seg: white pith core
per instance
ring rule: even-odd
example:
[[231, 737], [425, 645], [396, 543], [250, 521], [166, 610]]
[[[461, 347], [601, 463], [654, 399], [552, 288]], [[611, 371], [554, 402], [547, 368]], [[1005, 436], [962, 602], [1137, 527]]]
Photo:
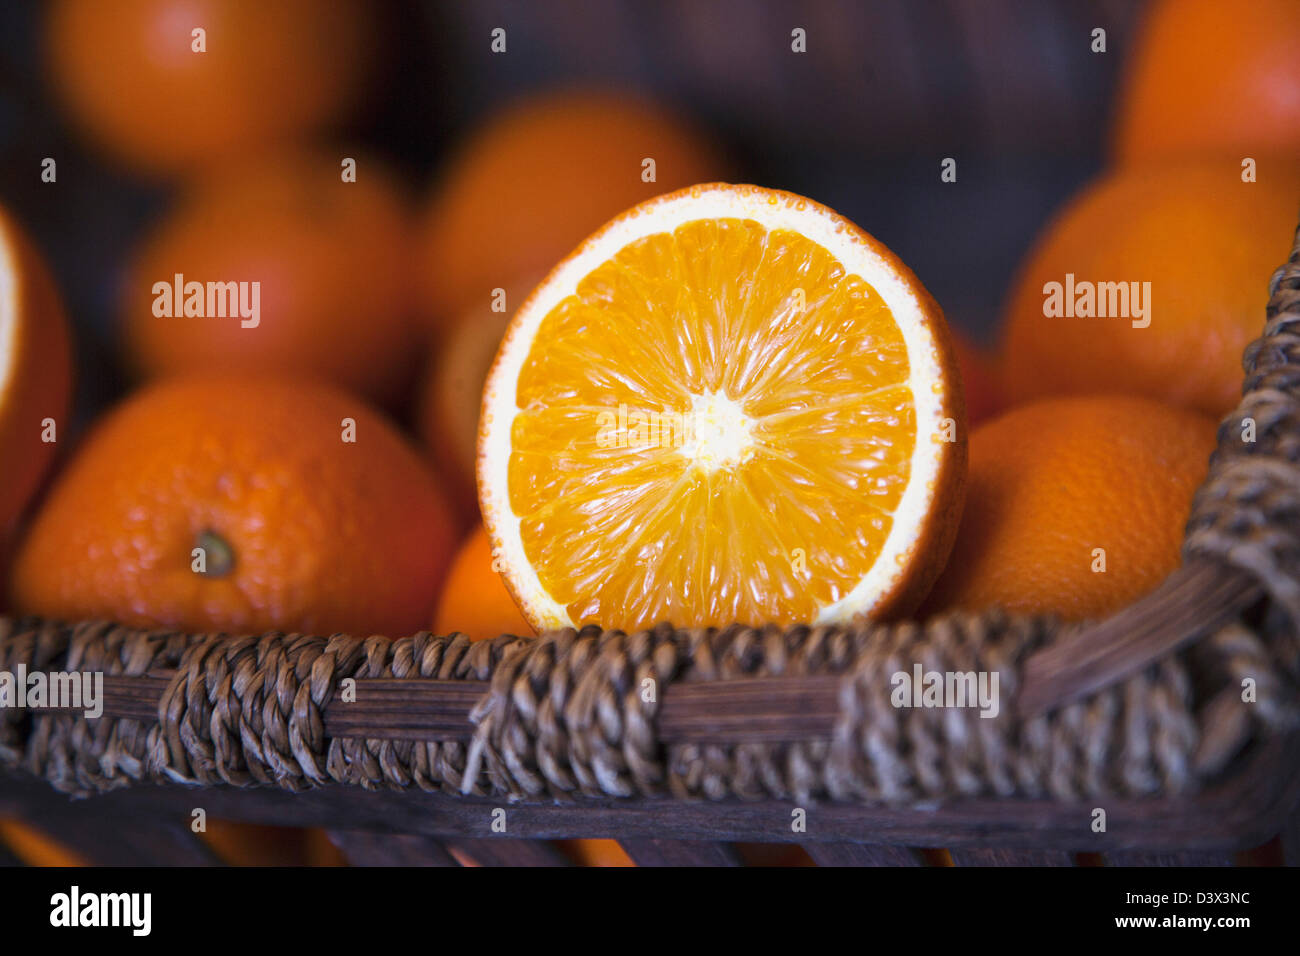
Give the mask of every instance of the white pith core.
[[745, 413], [742, 405], [728, 397], [725, 393], [719, 391], [706, 394], [693, 394], [685, 440], [679, 451], [705, 472], [732, 467], [742, 462], [747, 456], [754, 443], [752, 432], [754, 421]]

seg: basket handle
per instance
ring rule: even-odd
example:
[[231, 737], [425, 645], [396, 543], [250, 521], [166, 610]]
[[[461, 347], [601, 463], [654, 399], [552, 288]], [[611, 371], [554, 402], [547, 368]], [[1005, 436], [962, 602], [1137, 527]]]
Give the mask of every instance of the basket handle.
[[[1196, 496], [1186, 530], [1183, 565], [1154, 592], [1102, 622], [1075, 628], [1027, 659], [1017, 709], [1023, 717], [1036, 715], [1121, 680], [1157, 659], [1218, 630], [1261, 598], [1270, 598], [1300, 630], [1300, 436], [1300, 230], [1298, 226], [1289, 260], [1271, 277], [1264, 335], [1247, 347], [1242, 361], [1246, 374], [1241, 402], [1220, 424], [1217, 449], [1211, 458], [1209, 475]], [[1252, 423], [1256, 440], [1243, 442], [1243, 424]]]
[[1058, 641], [1031, 654], [1024, 664], [1022, 689], [1016, 704], [1019, 715], [1027, 719], [1115, 683], [1162, 657], [1221, 628], [1264, 595], [1259, 582], [1241, 570], [1206, 561], [1198, 561], [1175, 570], [1159, 588], [1104, 621], [1066, 633]]

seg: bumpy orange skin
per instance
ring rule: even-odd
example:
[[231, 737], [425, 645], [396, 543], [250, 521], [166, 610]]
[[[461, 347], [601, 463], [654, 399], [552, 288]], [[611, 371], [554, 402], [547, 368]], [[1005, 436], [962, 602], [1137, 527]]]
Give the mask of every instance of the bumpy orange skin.
[[[1235, 159], [1126, 169], [1104, 177], [1087, 188], [1049, 226], [1021, 268], [1006, 311], [1003, 344], [1003, 385], [1008, 402], [1019, 403], [1049, 395], [1115, 392], [1146, 395], [1218, 416], [1232, 409], [1241, 395], [1243, 348], [1262, 333], [1269, 275], [1286, 259], [1300, 201], [1300, 165], [1261, 163], [1257, 183], [1243, 183]], [[1064, 283], [1068, 272], [1087, 282], [1151, 282], [1150, 326], [1136, 329], [1128, 318], [1044, 317], [1045, 283]]]
[[[711, 146], [693, 130], [656, 106], [631, 97], [604, 93], [575, 91], [548, 94], [521, 102], [492, 118], [459, 148], [437, 185], [426, 212], [422, 258], [429, 281], [427, 298], [433, 319], [441, 327], [515, 276], [545, 271], [612, 216], [660, 193], [719, 178], [727, 171]], [[642, 181], [642, 161], [650, 157], [656, 161], [656, 182]]]
[[[1205, 477], [1215, 440], [1215, 422], [1200, 414], [1141, 398], [1089, 396], [1046, 400], [1017, 408], [977, 428], [971, 437], [967, 504], [951, 557], [923, 610], [926, 615], [954, 609], [981, 610], [998, 605], [1012, 612], [1053, 614], [1072, 620], [1102, 617], [1149, 591], [1178, 566], [1183, 530], [1194, 492]], [[1105, 573], [1093, 571], [1095, 548], [1105, 549]]]
[[[164, 383], [146, 389], [109, 414], [88, 438], [41, 508], [15, 560], [13, 602], [20, 611], [67, 619], [108, 618], [131, 625], [253, 633], [271, 629], [317, 633], [405, 635], [426, 628], [455, 541], [447, 505], [429, 467], [388, 423], [356, 398], [320, 384], [210, 377]], [[192, 554], [205, 531], [215, 534], [233, 551], [233, 564], [223, 576], [204, 576], [192, 570]], [[344, 418], [355, 420], [355, 444], [342, 441]], [[208, 548], [209, 572], [220, 567], [218, 549]]]
[[7, 212], [0, 208], [0, 245], [14, 265], [12, 303], [17, 321], [15, 348], [11, 366], [13, 374], [7, 385], [0, 379], [0, 462], [4, 462], [0, 483], [0, 538], [4, 537], [36, 489], [58, 445], [42, 441], [43, 419], [54, 418], [60, 439], [67, 434], [71, 394], [72, 363], [69, 331], [54, 283], [38, 252]]
[[[336, 121], [356, 104], [377, 39], [372, 9], [361, 0], [339, 0], [325, 4], [308, 0], [57, 0], [50, 11], [46, 33], [47, 58], [53, 85], [74, 120], [88, 138], [121, 162], [150, 174], [172, 175], [299, 139]], [[192, 52], [192, 30], [206, 29], [206, 53]]]
[[1300, 39], [1300, 6], [1293, 0], [1253, 0], [1249, 3], [1225, 3], [1220, 0], [1159, 0], [1148, 9], [1121, 92], [1115, 151], [1122, 162], [1176, 159], [1195, 154], [1224, 155], [1239, 162], [1242, 157], [1300, 155]]
[[[123, 291], [122, 324], [126, 352], [136, 369], [148, 377], [198, 371], [283, 372], [314, 377], [349, 388], [387, 406], [396, 402], [410, 382], [422, 338], [416, 318], [410, 230], [401, 188], [380, 162], [348, 152], [357, 162], [357, 182], [342, 182], [341, 155], [293, 152], [234, 166], [195, 185], [154, 229], [132, 258]], [[178, 272], [186, 282], [260, 282], [260, 325], [244, 328], [239, 317], [189, 316], [155, 314], [155, 282], [171, 283]]]
[[453, 562], [439, 601], [433, 628], [437, 634], [464, 633], [475, 641], [509, 634], [528, 637], [534, 634], [533, 629], [522, 616], [499, 574], [493, 570], [492, 546], [486, 532], [479, 524], [462, 545]]

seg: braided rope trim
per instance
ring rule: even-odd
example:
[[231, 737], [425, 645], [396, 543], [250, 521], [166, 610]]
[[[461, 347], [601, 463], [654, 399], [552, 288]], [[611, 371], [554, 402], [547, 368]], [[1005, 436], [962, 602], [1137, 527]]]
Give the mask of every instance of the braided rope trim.
[[[170, 672], [155, 722], [48, 711], [0, 721], [0, 765], [24, 768], [66, 791], [86, 794], [144, 782], [277, 786], [294, 792], [329, 783], [564, 801], [578, 797], [781, 798], [917, 805], [960, 796], [1078, 797], [1186, 792], [1200, 785], [1195, 756], [1202, 743], [1188, 663], [1176, 654], [1117, 686], [1045, 716], [1019, 721], [1012, 706], [1023, 658], [1055, 633], [1050, 622], [992, 615], [947, 617], [922, 628], [916, 624], [676, 631], [667, 626], [632, 635], [589, 628], [527, 640], [504, 638], [471, 644], [464, 636], [365, 639], [274, 634], [241, 638], [134, 631], [106, 624], [65, 625], [0, 620], [0, 664], [140, 676]], [[834, 729], [827, 739], [735, 744], [661, 743], [655, 730], [659, 707], [674, 683], [820, 675], [842, 678]], [[489, 681], [489, 688], [474, 709], [472, 741], [417, 741], [325, 737], [322, 712], [345, 677]], [[918, 665], [929, 671], [984, 671], [999, 677], [999, 714], [985, 719], [976, 708], [900, 708], [891, 703], [892, 675]]]
[[[1029, 653], [1059, 633], [1050, 621], [992, 614], [947, 616], [923, 627], [910, 623], [845, 630], [826, 628], [749, 632], [746, 644], [722, 656], [723, 671], [752, 677], [804, 672], [805, 661], [821, 657], [841, 663], [831, 671], [843, 674], [839, 711], [832, 739], [779, 745], [685, 746], [670, 748], [671, 791], [681, 797], [834, 800], [902, 805], [932, 804], [958, 796], [1076, 797], [1188, 792], [1199, 785], [1191, 764], [1199, 739], [1189, 678], [1182, 662], [1173, 657], [1111, 689], [1045, 716], [1021, 721], [1008, 709], [1019, 685], [1020, 665]], [[982, 717], [975, 707], [895, 707], [893, 674], [911, 671], [918, 662], [926, 672], [983, 672], [998, 675], [1001, 707], [996, 717]], [[769, 647], [759, 655], [748, 642], [760, 640]]]
[[[153, 722], [122, 718], [88, 719], [81, 713], [0, 710], [0, 766], [23, 769], [48, 780], [58, 789], [81, 794], [106, 791], [140, 782], [277, 786], [294, 792], [329, 782], [461, 792], [464, 783], [465, 745], [457, 741], [420, 742], [363, 738], [325, 738], [322, 711], [344, 678], [487, 680], [502, 657], [523, 640], [506, 638], [472, 644], [462, 635], [439, 639], [426, 634], [394, 641], [381, 637], [309, 637], [271, 633], [257, 637], [187, 636], [178, 633], [137, 631], [98, 621], [76, 624], [0, 619], [0, 669], [13, 673], [21, 663], [29, 670], [100, 672], [108, 676], [171, 674]], [[486, 787], [470, 787], [471, 792], [486, 793]]]

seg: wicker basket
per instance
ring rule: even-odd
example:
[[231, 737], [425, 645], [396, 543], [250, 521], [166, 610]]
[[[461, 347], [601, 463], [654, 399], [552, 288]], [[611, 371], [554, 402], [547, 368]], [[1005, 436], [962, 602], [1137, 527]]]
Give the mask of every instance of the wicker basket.
[[[546, 838], [615, 836], [639, 863], [730, 863], [737, 859], [728, 841], [800, 842], [819, 864], [919, 864], [926, 859], [916, 847], [950, 847], [954, 863], [1077, 863], [1182, 863], [1222, 862], [1279, 834], [1291, 862], [1300, 862], [1300, 292], [1300, 230], [1288, 264], [1273, 275], [1264, 336], [1246, 350], [1243, 400], [1220, 426], [1218, 447], [1187, 524], [1183, 566], [1155, 592], [1107, 621], [1081, 628], [993, 613], [875, 626], [619, 632], [565, 631], [525, 640], [507, 636], [472, 644], [462, 635], [402, 638], [192, 635], [128, 630], [110, 623], [0, 619], [0, 670], [103, 671], [105, 713], [0, 711], [0, 814], [17, 812], [53, 830], [74, 834], [92, 813], [122, 862], [201, 862], [185, 823], [193, 806], [230, 819], [329, 827], [354, 862], [451, 863], [455, 846], [486, 863], [559, 861]], [[895, 708], [888, 677], [919, 662], [926, 670], [998, 672], [1003, 710], [990, 720], [973, 709]], [[49, 786], [90, 801], [51, 800]]]

